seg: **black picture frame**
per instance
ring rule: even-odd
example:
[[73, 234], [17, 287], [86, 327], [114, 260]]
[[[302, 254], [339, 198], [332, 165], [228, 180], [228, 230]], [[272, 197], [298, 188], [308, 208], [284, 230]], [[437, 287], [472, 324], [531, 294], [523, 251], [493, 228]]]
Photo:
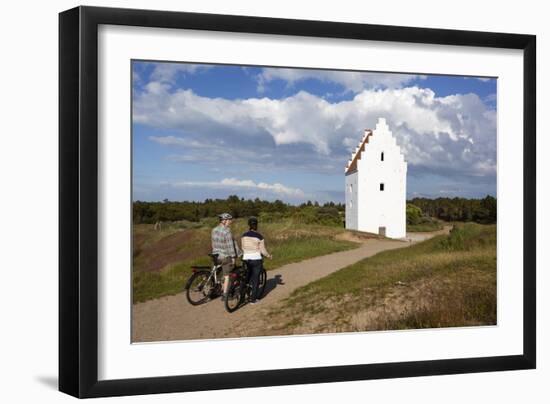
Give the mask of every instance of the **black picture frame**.
[[[510, 370], [536, 368], [536, 92], [536, 37], [532, 35], [480, 32], [318, 21], [111, 8], [79, 7], [59, 13], [59, 277], [59, 391], [81, 398], [299, 384]], [[523, 202], [523, 354], [506, 356], [290, 369], [98, 381], [98, 103], [98, 28], [100, 24], [234, 32], [413, 43], [518, 49], [523, 51], [523, 148]]]

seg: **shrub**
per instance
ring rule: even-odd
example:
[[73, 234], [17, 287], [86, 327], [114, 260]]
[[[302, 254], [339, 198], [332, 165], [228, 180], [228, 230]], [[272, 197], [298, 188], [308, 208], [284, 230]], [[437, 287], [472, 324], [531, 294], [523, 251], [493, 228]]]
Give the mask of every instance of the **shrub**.
[[279, 212], [261, 212], [259, 215], [258, 220], [259, 218], [260, 223], [276, 223], [281, 221], [285, 218], [284, 217], [283, 213]]
[[406, 206], [406, 216], [407, 224], [410, 225], [414, 225], [419, 224], [422, 218], [422, 210], [418, 207], [415, 205], [408, 203]]

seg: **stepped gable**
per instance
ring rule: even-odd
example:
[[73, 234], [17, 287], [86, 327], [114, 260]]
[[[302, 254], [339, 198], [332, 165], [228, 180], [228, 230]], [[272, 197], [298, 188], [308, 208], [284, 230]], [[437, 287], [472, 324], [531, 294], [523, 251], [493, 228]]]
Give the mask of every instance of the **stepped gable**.
[[365, 146], [369, 143], [369, 140], [373, 133], [371, 129], [365, 129], [363, 137], [359, 143], [355, 150], [352, 154], [352, 158], [348, 162], [345, 169], [345, 174], [351, 173], [357, 170], [357, 162], [361, 157], [362, 152], [365, 150]]

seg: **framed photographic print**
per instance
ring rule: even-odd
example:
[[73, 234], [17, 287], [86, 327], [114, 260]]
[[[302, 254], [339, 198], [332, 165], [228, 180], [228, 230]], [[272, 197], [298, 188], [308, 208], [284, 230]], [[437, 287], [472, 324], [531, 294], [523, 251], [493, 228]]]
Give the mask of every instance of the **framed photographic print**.
[[79, 398], [478, 372], [534, 368], [536, 363], [535, 317], [535, 94], [536, 39], [526, 35], [143, 10], [80, 7], [60, 13], [60, 260], [59, 389]]

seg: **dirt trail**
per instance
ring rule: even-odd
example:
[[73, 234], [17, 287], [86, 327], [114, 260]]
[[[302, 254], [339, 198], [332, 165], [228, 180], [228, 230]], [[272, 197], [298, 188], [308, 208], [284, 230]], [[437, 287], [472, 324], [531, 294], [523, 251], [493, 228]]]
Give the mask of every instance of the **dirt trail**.
[[448, 227], [441, 231], [430, 233], [423, 233], [421, 237], [416, 233], [407, 233], [407, 240], [369, 239], [355, 249], [313, 258], [298, 263], [288, 264], [267, 273], [268, 277], [265, 294], [259, 305], [245, 305], [232, 314], [225, 312], [221, 299], [216, 299], [200, 306], [190, 306], [183, 293], [135, 304], [132, 311], [132, 342], [139, 342], [200, 339], [210, 339], [224, 337], [238, 337], [242, 335], [241, 326], [250, 321], [258, 322], [258, 311], [262, 311], [289, 296], [292, 291], [307, 284], [363, 259], [374, 255], [381, 251], [405, 247], [415, 242], [423, 240], [448, 231]]

